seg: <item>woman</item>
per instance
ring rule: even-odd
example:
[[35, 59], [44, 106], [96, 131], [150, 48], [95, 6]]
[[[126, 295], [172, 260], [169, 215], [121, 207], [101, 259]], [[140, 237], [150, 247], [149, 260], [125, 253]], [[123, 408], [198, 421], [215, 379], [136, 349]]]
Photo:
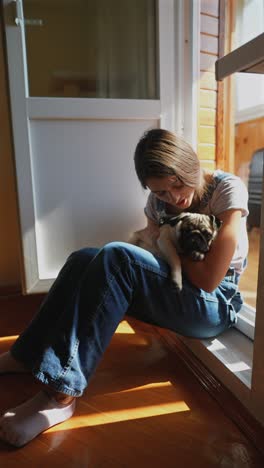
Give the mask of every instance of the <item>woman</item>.
[[202, 170], [196, 154], [184, 140], [165, 130], [155, 129], [144, 134], [136, 147], [135, 156], [135, 168], [142, 186], [150, 190], [145, 212], [147, 219], [145, 235], [155, 239], [158, 235], [158, 222], [160, 210], [169, 214], [191, 211], [216, 215], [223, 223], [219, 233], [204, 261], [196, 262], [186, 258], [182, 259], [184, 275], [182, 292], [178, 292], [171, 281], [169, 267], [162, 259], [145, 250], [128, 243], [114, 242], [105, 245], [102, 249], [86, 248], [73, 253], [67, 260], [35, 318], [14, 344], [10, 352], [0, 355], [0, 373], [29, 371], [43, 384], [43, 390], [25, 403], [5, 413], [0, 419], [0, 438], [18, 447], [24, 445], [46, 429], [71, 417], [74, 412], [76, 397], [80, 397], [87, 386], [120, 321], [128, 314], [140, 320], [169, 329], [186, 336], [197, 338], [207, 338], [216, 336], [234, 324], [242, 303], [238, 287], [239, 278], [245, 267], [248, 246], [246, 229], [247, 201], [247, 190], [238, 177], [219, 171], [212, 173]]

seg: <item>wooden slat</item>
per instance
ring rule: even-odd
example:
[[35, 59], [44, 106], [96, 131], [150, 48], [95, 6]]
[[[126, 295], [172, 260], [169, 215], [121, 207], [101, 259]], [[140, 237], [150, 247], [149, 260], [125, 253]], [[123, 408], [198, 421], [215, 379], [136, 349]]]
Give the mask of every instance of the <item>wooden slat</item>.
[[215, 64], [217, 57], [217, 56], [212, 55], [201, 52], [200, 57], [200, 69], [204, 71], [209, 71], [213, 73], [215, 73]]
[[201, 0], [201, 37], [200, 64], [200, 83], [199, 104], [200, 108], [198, 120], [198, 155], [201, 161], [202, 167], [209, 170], [215, 170], [216, 144], [216, 127], [217, 105], [217, 83], [215, 79], [215, 62], [218, 57], [218, 37], [219, 25], [218, 21], [219, 9], [219, 0]]
[[199, 117], [200, 125], [204, 125], [215, 126], [216, 118], [216, 111], [212, 109], [205, 109], [201, 108], [199, 113]]
[[200, 126], [198, 132], [199, 143], [204, 143], [215, 144], [216, 142], [216, 130], [214, 126]]
[[262, 34], [256, 37], [242, 46], [219, 59], [216, 64], [216, 74], [218, 81], [237, 72], [249, 72], [251, 71], [257, 73], [264, 74], [264, 32]]
[[[219, 13], [219, 1], [217, 0], [201, 0], [201, 13], [202, 13], [218, 17]], [[233, 0], [228, 0], [231, 1]]]
[[[224, 105], [223, 128], [223, 154], [225, 155], [226, 169], [231, 172], [235, 171], [234, 163], [235, 155], [235, 137], [234, 133], [235, 125], [234, 113], [235, 91], [234, 77], [229, 77], [224, 80]], [[234, 1], [228, 2], [222, 0], [225, 4], [226, 10], [225, 31], [224, 40], [225, 38], [224, 53], [226, 55], [236, 47], [235, 42], [235, 34], [236, 12], [236, 5]]]
[[210, 72], [206, 72], [202, 71], [200, 74], [200, 87], [201, 89], [210, 90], [217, 90], [217, 83], [215, 79], [215, 75], [214, 74]]
[[217, 99], [217, 92], [213, 90], [207, 90], [201, 89], [200, 92], [199, 101], [201, 106], [199, 107], [216, 109]]
[[201, 144], [201, 142], [198, 146], [198, 153], [199, 159], [210, 160], [215, 160], [215, 153], [216, 149], [215, 145], [209, 144]]
[[202, 14], [201, 15], [201, 31], [202, 33], [206, 33], [217, 37], [218, 35], [218, 18], [216, 18]]
[[[217, 105], [217, 110], [216, 133], [217, 146], [216, 157], [216, 163], [219, 168], [224, 170], [228, 168], [227, 159], [227, 155], [224, 149], [225, 132], [224, 123], [224, 84], [219, 82], [218, 82]], [[224, 55], [225, 39], [226, 28], [225, 19], [225, 0], [220, 0], [219, 19], [219, 49], [218, 53], [220, 57]]]
[[206, 35], [202, 33], [201, 36], [201, 51], [207, 53], [213, 54], [217, 56], [218, 54], [218, 38], [211, 36]]

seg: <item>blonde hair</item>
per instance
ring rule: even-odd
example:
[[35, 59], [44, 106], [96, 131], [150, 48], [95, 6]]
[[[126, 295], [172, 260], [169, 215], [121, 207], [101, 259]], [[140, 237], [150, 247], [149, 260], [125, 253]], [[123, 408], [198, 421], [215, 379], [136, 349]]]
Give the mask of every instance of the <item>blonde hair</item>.
[[147, 188], [146, 182], [149, 177], [164, 177], [173, 175], [178, 177], [181, 182], [185, 185], [194, 188], [198, 198], [201, 199], [206, 187], [206, 183], [203, 171], [200, 166], [200, 162], [197, 155], [189, 144], [181, 137], [169, 131], [162, 129], [153, 129], [144, 133], [144, 134], [137, 144], [134, 157], [135, 167], [138, 178], [143, 188]]

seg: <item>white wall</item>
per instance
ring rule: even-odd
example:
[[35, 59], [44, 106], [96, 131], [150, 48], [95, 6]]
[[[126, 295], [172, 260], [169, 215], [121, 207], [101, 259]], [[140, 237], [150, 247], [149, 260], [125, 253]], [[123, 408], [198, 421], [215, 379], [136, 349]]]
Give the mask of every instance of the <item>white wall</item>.
[[61, 120], [32, 120], [31, 123], [32, 173], [39, 275], [41, 279], [54, 278], [70, 253], [78, 247], [93, 246], [99, 247], [113, 240], [126, 241], [132, 231], [145, 226], [145, 217], [143, 211], [147, 195], [138, 182], [134, 169], [133, 153], [138, 140], [145, 130], [158, 125], [156, 120], [123, 121]]

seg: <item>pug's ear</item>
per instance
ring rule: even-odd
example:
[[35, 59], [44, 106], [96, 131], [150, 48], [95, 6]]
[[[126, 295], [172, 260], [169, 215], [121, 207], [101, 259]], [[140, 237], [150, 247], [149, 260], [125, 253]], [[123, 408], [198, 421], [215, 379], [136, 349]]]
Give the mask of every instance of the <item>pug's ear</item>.
[[183, 221], [183, 219], [189, 216], [187, 213], [182, 213], [176, 216], [170, 217], [169, 222], [170, 225], [173, 226], [177, 225], [180, 221]]
[[215, 216], [211, 214], [210, 217], [210, 219], [212, 223], [215, 228], [220, 229], [220, 228], [223, 223], [223, 221], [222, 221], [218, 218]]

